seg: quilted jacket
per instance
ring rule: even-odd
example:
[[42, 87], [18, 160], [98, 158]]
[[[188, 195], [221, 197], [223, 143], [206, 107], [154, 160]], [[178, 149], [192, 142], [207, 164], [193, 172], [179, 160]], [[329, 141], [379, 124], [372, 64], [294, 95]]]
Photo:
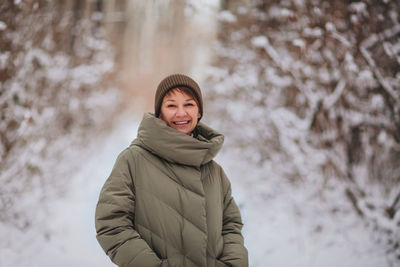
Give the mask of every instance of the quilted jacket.
[[147, 113], [140, 124], [137, 137], [130, 146], [120, 154], [109, 177], [102, 188], [96, 210], [95, 221], [98, 241], [111, 260], [119, 266], [153, 267], [158, 266], [197, 266], [202, 267], [227, 266], [248, 267], [248, 257], [241, 233], [242, 223], [238, 208], [231, 195], [230, 183], [221, 167], [213, 159], [222, 146], [224, 137], [202, 123], [197, 124], [196, 137], [189, 136], [167, 126], [165, 122]]

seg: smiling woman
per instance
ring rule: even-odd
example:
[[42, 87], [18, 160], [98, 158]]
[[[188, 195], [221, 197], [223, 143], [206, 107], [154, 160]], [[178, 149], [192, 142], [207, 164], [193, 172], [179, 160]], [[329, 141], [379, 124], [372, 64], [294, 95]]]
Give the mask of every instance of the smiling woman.
[[243, 226], [239, 210], [232, 196], [230, 183], [223, 170], [213, 159], [221, 148], [224, 140], [224, 136], [200, 122], [203, 112], [203, 105], [201, 91], [197, 83], [187, 76], [179, 74], [166, 77], [159, 85], [155, 95], [155, 114], [146, 113], [138, 129], [138, 135], [131, 145], [120, 154], [110, 175], [102, 189], [96, 210], [96, 228], [98, 241], [111, 260], [119, 266], [185, 266], [218, 267], [225, 266], [244, 267], [248, 266], [248, 257], [241, 232]]
[[161, 107], [161, 111], [160, 118], [166, 122], [169, 126], [183, 133], [191, 135], [195, 128], [199, 119], [201, 118], [201, 114], [199, 112], [198, 102], [194, 96], [186, 92], [191, 90], [184, 87], [182, 88], [177, 88], [170, 91], [164, 96], [163, 101]]

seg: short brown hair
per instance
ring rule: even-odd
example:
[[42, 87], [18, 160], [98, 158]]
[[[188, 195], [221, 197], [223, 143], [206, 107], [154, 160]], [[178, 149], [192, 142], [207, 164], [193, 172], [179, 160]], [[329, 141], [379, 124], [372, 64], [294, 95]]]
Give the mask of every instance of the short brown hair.
[[[199, 106], [199, 102], [196, 95], [195, 94], [190, 88], [181, 86], [182, 87], [179, 87], [171, 89], [167, 92], [165, 94], [163, 98], [166, 96], [170, 95], [172, 92], [176, 90], [186, 94], [192, 97], [198, 106]], [[161, 102], [162, 104], [162, 101]]]

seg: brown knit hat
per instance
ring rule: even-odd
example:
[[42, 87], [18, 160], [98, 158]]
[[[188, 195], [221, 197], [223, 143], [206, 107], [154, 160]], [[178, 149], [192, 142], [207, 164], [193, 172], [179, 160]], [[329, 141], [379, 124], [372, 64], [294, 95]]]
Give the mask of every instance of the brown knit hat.
[[201, 118], [203, 114], [203, 104], [201, 91], [199, 86], [194, 80], [187, 76], [182, 74], [175, 74], [168, 76], [161, 81], [157, 88], [155, 95], [155, 100], [154, 104], [155, 112], [155, 117], [159, 117], [161, 109], [161, 105], [164, 97], [170, 90], [180, 87], [185, 87], [191, 89], [193, 92], [199, 105], [199, 111]]

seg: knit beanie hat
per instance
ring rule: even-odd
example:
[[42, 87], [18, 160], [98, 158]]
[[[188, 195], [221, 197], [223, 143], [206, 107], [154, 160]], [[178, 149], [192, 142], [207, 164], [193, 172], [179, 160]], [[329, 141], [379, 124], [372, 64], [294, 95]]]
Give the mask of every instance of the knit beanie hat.
[[175, 74], [168, 76], [161, 81], [157, 88], [155, 95], [155, 117], [159, 117], [161, 109], [161, 105], [164, 97], [170, 90], [181, 87], [186, 87], [193, 91], [199, 106], [199, 111], [201, 118], [203, 114], [203, 104], [201, 91], [199, 86], [194, 80], [187, 76], [182, 74]]

